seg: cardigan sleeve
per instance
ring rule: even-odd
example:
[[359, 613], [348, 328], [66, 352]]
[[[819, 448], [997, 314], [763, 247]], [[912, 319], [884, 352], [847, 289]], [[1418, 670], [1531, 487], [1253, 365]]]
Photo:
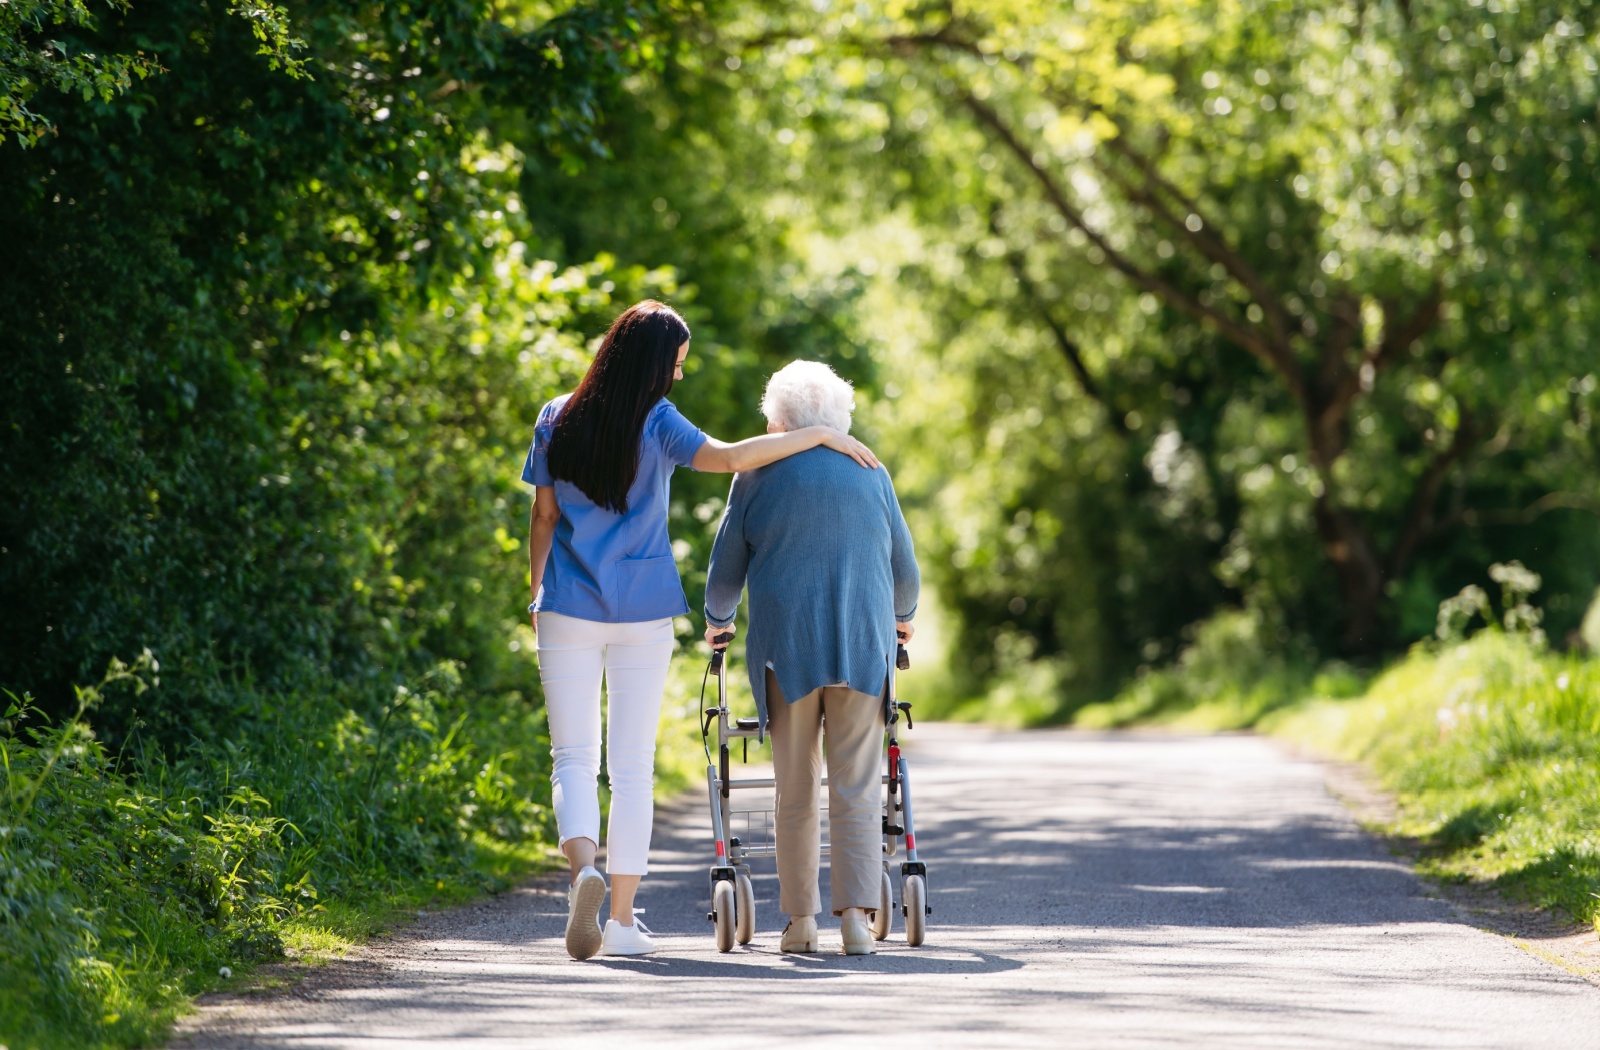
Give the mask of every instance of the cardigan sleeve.
[[881, 483], [885, 494], [891, 534], [891, 564], [895, 618], [900, 622], [912, 621], [917, 609], [920, 591], [920, 574], [916, 560], [912, 538], [887, 469], [880, 467]]
[[749, 550], [744, 528], [745, 509], [752, 480], [743, 473], [734, 475], [727, 505], [714, 542], [707, 574], [704, 609], [707, 625], [715, 627], [726, 627], [734, 621], [741, 593], [744, 589], [749, 559]]

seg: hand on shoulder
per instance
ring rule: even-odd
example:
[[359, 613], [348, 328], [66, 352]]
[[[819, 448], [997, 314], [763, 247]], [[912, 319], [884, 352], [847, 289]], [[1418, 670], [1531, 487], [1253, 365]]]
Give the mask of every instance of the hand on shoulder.
[[855, 438], [841, 431], [828, 427], [818, 427], [822, 433], [822, 444], [840, 453], [851, 456], [859, 464], [868, 469], [876, 469], [880, 464], [878, 459], [867, 445]]

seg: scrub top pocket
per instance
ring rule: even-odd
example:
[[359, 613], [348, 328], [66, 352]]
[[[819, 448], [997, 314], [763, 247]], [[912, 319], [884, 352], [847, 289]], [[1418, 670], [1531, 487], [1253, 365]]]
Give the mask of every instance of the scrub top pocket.
[[669, 555], [658, 557], [620, 560], [617, 564], [615, 592], [611, 597], [611, 604], [620, 623], [659, 618], [659, 609], [665, 605], [686, 602], [675, 559]]

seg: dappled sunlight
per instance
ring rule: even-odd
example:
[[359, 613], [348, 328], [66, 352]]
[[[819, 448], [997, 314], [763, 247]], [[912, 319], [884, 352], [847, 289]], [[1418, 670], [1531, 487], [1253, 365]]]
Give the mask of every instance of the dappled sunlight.
[[329, 988], [297, 1014], [263, 1017], [241, 1048], [411, 1049], [448, 1041], [508, 1048], [566, 1045], [603, 1029], [612, 1046], [698, 1046], [722, 1031], [756, 1046], [835, 1039], [851, 1044], [889, 1026], [916, 1045], [1032, 1048], [1059, 1044], [1064, 1027], [1082, 1045], [1350, 1048], [1525, 1046], [1534, 1031], [1544, 1047], [1577, 1047], [1600, 1020], [1600, 999], [1591, 988], [1468, 926], [1355, 826], [1326, 791], [1317, 766], [1286, 759], [1263, 739], [1048, 732], [1004, 734], [931, 723], [909, 734], [920, 835], [933, 908], [925, 947], [908, 949], [899, 926], [871, 957], [842, 957], [836, 927], [821, 917], [821, 954], [784, 956], [777, 951], [776, 883], [770, 862], [755, 862], [757, 933], [751, 946], [718, 953], [705, 918], [709, 858], [706, 801], [694, 791], [660, 807], [651, 870], [639, 897], [661, 946], [653, 956], [574, 963], [562, 951], [563, 886], [542, 881], [416, 935], [390, 963], [390, 979]]
[[[1089, 1043], [1346, 1046], [1537, 1043], [1598, 1031], [1587, 1002], [1453, 925], [1450, 911], [1327, 798], [1317, 769], [1227, 730], [1262, 730], [1369, 766], [1395, 795], [1382, 827], [1416, 844], [1422, 873], [1513, 896], [1551, 923], [1600, 921], [1600, 370], [1600, 43], [1591, 0], [1238, 0], [716, 0], [302, 0], [298, 3], [0, 0], [0, 755], [0, 1050], [154, 1046], [193, 996], [287, 979], [265, 967], [349, 949], [323, 1000], [257, 1045], [572, 1044], [594, 1027], [654, 1042], [784, 1042], [786, 1015], [814, 1037], [936, 1032], [972, 1046]], [[844, 640], [827, 678], [886, 656], [855, 646], [909, 612], [910, 547], [919, 569], [911, 755], [934, 940], [855, 961], [776, 957], [774, 875], [757, 865], [757, 947], [723, 956], [709, 950], [702, 740], [705, 599], [714, 536], [743, 519], [725, 470], [786, 485], [774, 454], [835, 457], [816, 441], [885, 467], [913, 541], [896, 528], [896, 607], [789, 588], [783, 598]], [[558, 950], [560, 887], [540, 883], [431, 928], [435, 913], [546, 867], [589, 785], [548, 782], [591, 687], [546, 711], [535, 611], [657, 626], [674, 637], [655, 755], [660, 834], [643, 901], [667, 948], [652, 958], [570, 966]], [[791, 363], [840, 378], [829, 426], [766, 436], [763, 388]], [[862, 522], [828, 495], [788, 491], [774, 513], [832, 539], [857, 540]], [[396, 954], [400, 983], [372, 984], [354, 957], [398, 913], [433, 931]], [[923, 724], [923, 715], [1010, 728], [1164, 726], [1191, 734], [1020, 732]], [[603, 336], [642, 299], [670, 306], [668, 330]], [[765, 844], [772, 807], [740, 797], [729, 834]], [[745, 607], [731, 652], [776, 636]], [[844, 557], [784, 568], [836, 585]], [[821, 648], [805, 629], [784, 629], [797, 654]]]

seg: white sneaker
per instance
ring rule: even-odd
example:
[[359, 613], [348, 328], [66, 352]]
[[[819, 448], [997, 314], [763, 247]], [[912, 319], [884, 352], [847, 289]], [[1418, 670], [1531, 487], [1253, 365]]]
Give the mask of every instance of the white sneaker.
[[569, 889], [569, 909], [565, 937], [567, 951], [575, 960], [585, 960], [595, 955], [602, 946], [602, 932], [598, 923], [598, 916], [607, 888], [604, 878], [593, 866], [584, 866]]
[[650, 931], [636, 915], [632, 926], [624, 926], [614, 919], [608, 920], [603, 935], [602, 954], [609, 956], [634, 956], [652, 953], [657, 948]]

